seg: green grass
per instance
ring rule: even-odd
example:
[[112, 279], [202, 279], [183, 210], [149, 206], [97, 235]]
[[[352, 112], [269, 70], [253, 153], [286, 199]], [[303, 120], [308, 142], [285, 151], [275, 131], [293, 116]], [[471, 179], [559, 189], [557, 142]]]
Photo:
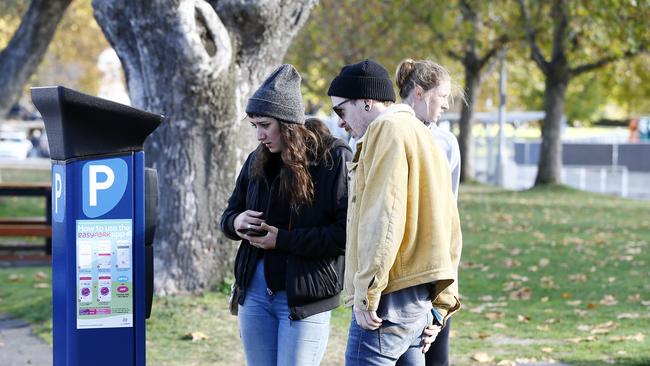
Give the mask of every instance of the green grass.
[[[451, 352], [454, 365], [474, 364], [470, 357], [482, 351], [494, 358], [491, 365], [506, 360], [535, 359], [539, 361], [551, 358], [572, 365], [650, 365], [650, 285], [646, 279], [650, 276], [648, 241], [650, 209], [648, 203], [586, 193], [558, 186], [522, 192], [511, 192], [476, 184], [462, 186], [460, 208], [463, 226], [464, 244], [460, 280], [463, 308], [455, 317], [452, 327]], [[219, 292], [210, 292], [200, 296], [178, 296], [155, 299], [152, 317], [147, 323], [148, 363], [158, 365], [220, 365], [243, 364], [236, 319], [227, 313], [227, 296]], [[0, 312], [12, 313], [37, 325], [36, 333], [50, 342], [51, 321], [49, 316], [50, 290], [34, 288], [33, 274], [44, 268], [0, 269]], [[341, 365], [350, 317], [350, 310], [338, 308], [334, 313], [330, 341], [324, 365]], [[183, 340], [183, 336], [191, 332], [203, 332], [209, 339], [198, 341]], [[14, 283], [7, 279], [11, 273], [23, 273], [23, 280]], [[518, 292], [524, 299], [512, 299]]]
[[[650, 288], [646, 281], [650, 256], [646, 237], [650, 227], [648, 203], [586, 193], [558, 186], [516, 193], [478, 185], [463, 186], [460, 208], [463, 226], [464, 244], [460, 283], [464, 307], [454, 321], [453, 353], [460, 362], [469, 361], [469, 356], [481, 351], [495, 357], [495, 362], [523, 357], [550, 358], [577, 365], [619, 364], [624, 365], [650, 365], [649, 340], [618, 340], [641, 333], [647, 336], [650, 313]], [[510, 299], [523, 287], [530, 289], [530, 299]], [[609, 331], [604, 326], [601, 334], [597, 326], [612, 320]], [[586, 339], [577, 343], [568, 340], [576, 338]]]

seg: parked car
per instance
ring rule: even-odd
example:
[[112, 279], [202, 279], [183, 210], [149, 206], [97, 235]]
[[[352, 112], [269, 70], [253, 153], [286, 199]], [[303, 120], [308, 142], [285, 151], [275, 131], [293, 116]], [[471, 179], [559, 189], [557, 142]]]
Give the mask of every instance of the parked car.
[[33, 147], [32, 143], [26, 139], [25, 133], [1, 131], [0, 134], [0, 158], [4, 158], [25, 159]]

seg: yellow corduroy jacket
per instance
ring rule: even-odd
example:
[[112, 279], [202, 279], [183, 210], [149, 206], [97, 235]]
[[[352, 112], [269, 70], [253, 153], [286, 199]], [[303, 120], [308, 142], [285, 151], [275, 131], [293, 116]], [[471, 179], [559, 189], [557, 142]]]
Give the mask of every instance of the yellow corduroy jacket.
[[460, 308], [457, 282], [462, 240], [458, 211], [455, 198], [452, 192], [449, 166], [443, 153], [424, 124], [416, 118], [412, 109], [404, 104], [396, 104], [391, 106], [372, 122], [361, 140], [357, 142], [355, 155], [352, 162], [347, 163], [350, 181], [346, 246], [345, 305], [369, 311], [377, 309], [381, 295], [425, 283], [435, 283], [433, 306], [442, 314], [445, 323], [449, 316]]

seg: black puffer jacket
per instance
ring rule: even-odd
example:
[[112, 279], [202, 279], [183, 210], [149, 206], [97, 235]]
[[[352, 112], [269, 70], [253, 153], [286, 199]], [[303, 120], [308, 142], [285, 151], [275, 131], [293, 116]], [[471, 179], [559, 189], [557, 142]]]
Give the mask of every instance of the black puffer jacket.
[[330, 164], [321, 163], [310, 168], [311, 177], [315, 187], [313, 204], [301, 207], [298, 214], [291, 212], [291, 228], [284, 218], [275, 222], [274, 217], [282, 217], [288, 208], [288, 203], [277, 194], [277, 180], [272, 184], [251, 175], [252, 163], [255, 158], [255, 152], [251, 153], [244, 164], [221, 220], [221, 229], [228, 238], [242, 241], [235, 260], [235, 285], [239, 293], [239, 303], [243, 305], [246, 295], [246, 290], [251, 281], [257, 261], [264, 256], [262, 250], [241, 239], [235, 232], [234, 221], [238, 214], [247, 210], [263, 211], [267, 224], [279, 228], [275, 251], [286, 253], [286, 288], [291, 320], [298, 320], [339, 306], [339, 294], [343, 286], [343, 280], [347, 202], [347, 175], [346, 162], [350, 161], [352, 153], [349, 147], [341, 140], [337, 140], [331, 150], [332, 160]]

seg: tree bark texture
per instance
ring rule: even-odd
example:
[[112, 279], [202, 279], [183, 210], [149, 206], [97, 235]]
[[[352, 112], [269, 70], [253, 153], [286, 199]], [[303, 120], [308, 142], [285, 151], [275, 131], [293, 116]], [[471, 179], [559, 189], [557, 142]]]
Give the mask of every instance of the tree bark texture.
[[474, 179], [474, 155], [473, 134], [475, 103], [477, 102], [480, 90], [480, 83], [481, 69], [474, 63], [464, 62], [465, 74], [465, 94], [466, 102], [462, 104], [461, 113], [459, 123], [459, 135], [458, 139], [461, 156], [461, 168], [460, 181], [465, 182]]
[[538, 171], [534, 185], [557, 184], [561, 183], [562, 155], [562, 143], [561, 136], [565, 97], [569, 79], [565, 73], [557, 72], [552, 72], [547, 76], [545, 85], [544, 106], [545, 116], [542, 128], [542, 140], [540, 150], [540, 159], [538, 163]]
[[38, 67], [55, 33], [57, 27], [72, 0], [33, 0], [22, 19], [19, 27], [13, 36], [6, 48], [0, 51], [0, 116], [4, 117], [18, 98], [25, 84]]
[[243, 160], [256, 145], [254, 132], [244, 120], [247, 99], [269, 73], [280, 64], [291, 41], [306, 20], [315, 0], [288, 1], [276, 0], [259, 1], [239, 0], [204, 1], [198, 0], [93, 0], [95, 18], [122, 61], [132, 102], [135, 107], [165, 115], [165, 121], [148, 139], [145, 146], [147, 165], [157, 168], [159, 180], [159, 198], [158, 221], [154, 246], [155, 289], [157, 293], [200, 292], [217, 284], [230, 274], [239, 242], [228, 240], [221, 233], [219, 227], [220, 216], [230, 195]]

